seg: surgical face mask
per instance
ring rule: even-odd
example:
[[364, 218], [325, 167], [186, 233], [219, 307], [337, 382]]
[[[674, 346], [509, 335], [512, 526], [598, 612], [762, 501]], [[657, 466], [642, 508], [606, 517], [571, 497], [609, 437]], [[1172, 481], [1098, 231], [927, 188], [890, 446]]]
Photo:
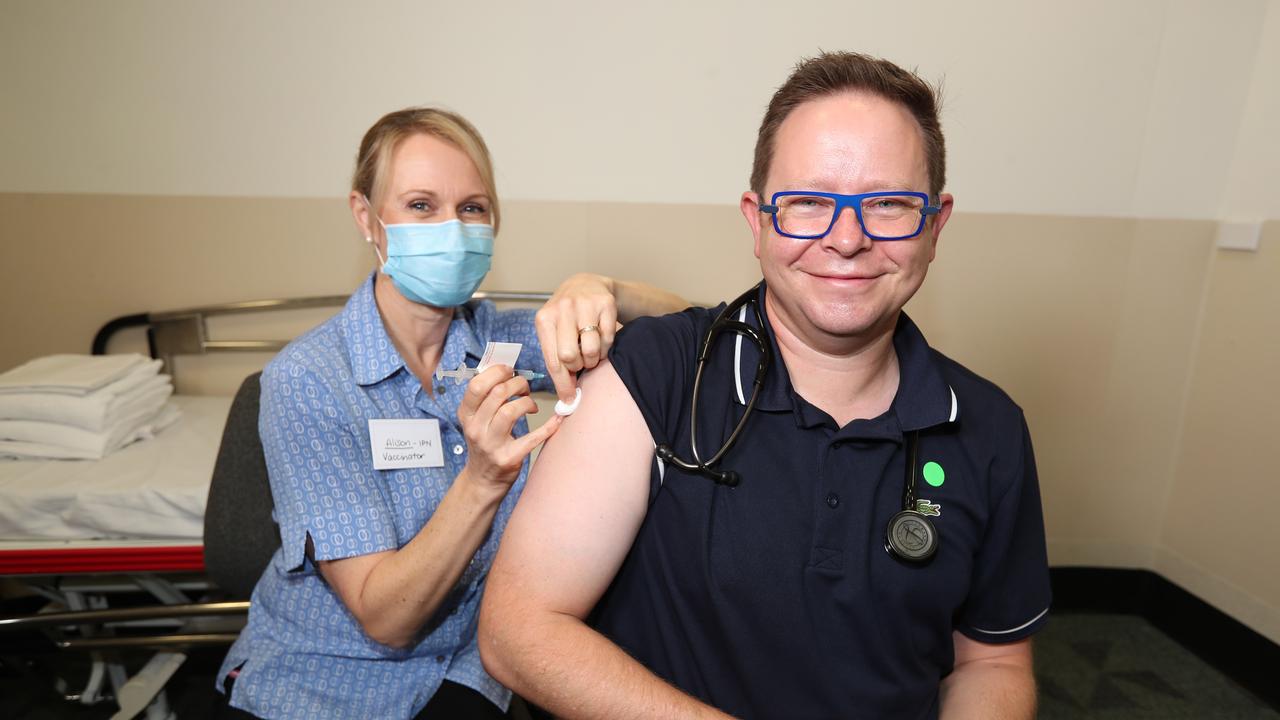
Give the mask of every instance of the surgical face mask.
[[455, 219], [438, 223], [383, 224], [387, 239], [387, 256], [381, 268], [405, 297], [417, 303], [440, 307], [452, 307], [466, 303], [490, 270], [494, 238], [493, 226], [486, 224], [467, 224]]

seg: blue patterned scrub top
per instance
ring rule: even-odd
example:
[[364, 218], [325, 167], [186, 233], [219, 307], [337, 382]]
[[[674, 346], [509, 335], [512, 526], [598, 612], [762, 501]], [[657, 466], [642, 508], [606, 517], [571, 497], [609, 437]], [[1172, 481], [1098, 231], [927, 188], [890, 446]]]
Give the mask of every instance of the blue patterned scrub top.
[[[528, 459], [496, 514], [491, 532], [415, 646], [397, 650], [372, 641], [304, 553], [308, 534], [313, 541], [315, 560], [331, 560], [396, 549], [408, 543], [424, 526], [467, 461], [466, 443], [456, 413], [467, 386], [447, 379], [427, 388], [409, 371], [388, 336], [375, 303], [372, 275], [353, 295], [340, 313], [289, 344], [265, 369], [262, 378], [260, 429], [282, 542], [252, 594], [248, 624], [230, 650], [219, 672], [218, 688], [229, 671], [240, 667], [230, 704], [266, 718], [408, 718], [420, 711], [445, 679], [473, 688], [505, 710], [511, 694], [483, 670], [476, 641], [479, 600], [500, 537], [527, 477]], [[450, 370], [463, 361], [475, 367], [488, 341], [523, 343], [518, 367], [546, 373], [531, 309], [497, 311], [491, 302], [474, 302], [456, 309], [439, 364]], [[370, 455], [369, 419], [432, 418], [439, 420], [445, 467], [375, 471]], [[519, 436], [529, 431], [523, 418], [513, 431]], [[550, 380], [542, 380], [533, 389], [549, 390]]]

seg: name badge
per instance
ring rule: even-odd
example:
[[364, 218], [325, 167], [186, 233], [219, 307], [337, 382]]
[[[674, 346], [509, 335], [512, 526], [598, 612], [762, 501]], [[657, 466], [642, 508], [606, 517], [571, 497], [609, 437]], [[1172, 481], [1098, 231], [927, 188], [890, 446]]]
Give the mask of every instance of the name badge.
[[444, 462], [439, 423], [437, 419], [369, 419], [369, 426], [371, 450], [374, 467], [380, 470], [431, 467], [444, 467]]

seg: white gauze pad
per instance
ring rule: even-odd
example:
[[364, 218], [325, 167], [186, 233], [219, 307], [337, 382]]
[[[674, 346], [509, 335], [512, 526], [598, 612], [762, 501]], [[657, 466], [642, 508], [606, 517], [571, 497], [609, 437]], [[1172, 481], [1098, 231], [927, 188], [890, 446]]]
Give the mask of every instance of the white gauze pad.
[[568, 416], [575, 412], [579, 405], [582, 397], [582, 391], [580, 387], [575, 389], [575, 398], [572, 403], [567, 404], [562, 401], [557, 400], [554, 411], [558, 416]]

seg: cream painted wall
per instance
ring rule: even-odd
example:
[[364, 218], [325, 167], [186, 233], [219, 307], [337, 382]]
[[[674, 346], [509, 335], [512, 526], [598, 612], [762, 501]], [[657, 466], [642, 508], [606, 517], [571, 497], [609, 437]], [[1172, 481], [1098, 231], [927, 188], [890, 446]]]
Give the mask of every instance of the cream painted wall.
[[[409, 104], [443, 103], [466, 113], [484, 131], [496, 152], [503, 191], [510, 199], [718, 204], [732, 201], [745, 185], [752, 141], [763, 105], [797, 59], [823, 48], [859, 49], [889, 57], [947, 82], [945, 121], [951, 148], [952, 187], [969, 211], [1218, 219], [1233, 172], [1252, 180], [1257, 128], [1241, 123], [1242, 108], [1275, 104], [1276, 0], [1235, 0], [1230, 11], [1200, 0], [1082, 0], [1072, 3], [971, 0], [888, 14], [867, 0], [812, 0], [802, 14], [765, 0], [627, 4], [590, 2], [509, 3], [496, 10], [465, 3], [382, 0], [356, 6], [333, 2], [218, 2], [5, 0], [0, 36], [0, 191], [330, 197], [342, 193], [358, 136], [382, 112]], [[1280, 217], [1275, 192], [1264, 195], [1267, 217]]]
[[1266, 224], [1261, 249], [1257, 254], [1220, 251], [1213, 256], [1184, 419], [1178, 442], [1169, 447], [1177, 461], [1164, 516], [1156, 568], [1171, 579], [1198, 594], [1229, 604], [1238, 618], [1280, 643], [1280, 548], [1269, 533], [1271, 509], [1280, 506], [1280, 465], [1276, 457], [1276, 433], [1280, 426], [1280, 384], [1275, 376], [1280, 365], [1280, 324], [1275, 315], [1280, 302], [1280, 221]]
[[1280, 144], [1276, 137], [1276, 128], [1280, 126], [1280, 2], [1273, 1], [1268, 6], [1261, 32], [1249, 93], [1240, 122], [1240, 130], [1235, 151], [1232, 155], [1233, 164], [1223, 197], [1219, 216], [1229, 220], [1255, 221], [1280, 218]]
[[1182, 419], [1184, 391], [1190, 377], [1197, 316], [1213, 235], [1212, 223], [1016, 216], [957, 215], [948, 226], [925, 287], [908, 307], [933, 345], [1002, 386], [1024, 408], [1035, 440], [1052, 561], [1059, 565], [1148, 566], [1159, 540], [1161, 512], [1133, 511], [1160, 504], [1175, 469], [1171, 449]]

